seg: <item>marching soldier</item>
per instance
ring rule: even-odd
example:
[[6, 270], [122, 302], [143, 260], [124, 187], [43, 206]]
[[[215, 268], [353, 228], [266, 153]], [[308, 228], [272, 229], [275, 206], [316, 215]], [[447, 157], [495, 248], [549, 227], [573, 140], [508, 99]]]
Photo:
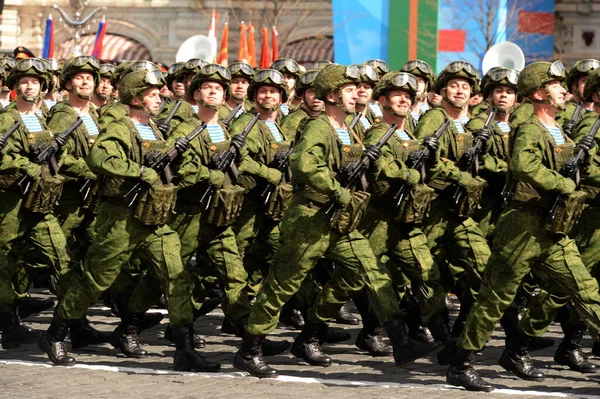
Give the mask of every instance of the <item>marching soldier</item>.
[[95, 87], [94, 92], [92, 98], [92, 102], [93, 106], [97, 109], [102, 107], [110, 102], [111, 102], [113, 89], [112, 82], [113, 78], [116, 68], [113, 64], [106, 63], [101, 65], [100, 66], [99, 71], [100, 79], [99, 84]]
[[[270, 68], [275, 70], [281, 73], [283, 77], [287, 94], [286, 100], [282, 101], [280, 108], [281, 112], [280, 119], [286, 116], [294, 109], [300, 104], [292, 104], [291, 101], [295, 98], [294, 89], [297, 81], [303, 72], [299, 64], [295, 60], [287, 58], [281, 58], [276, 60], [271, 64]], [[290, 103], [287, 102], [289, 98]]]
[[[244, 62], [235, 62], [228, 66], [228, 68], [231, 73], [231, 92], [230, 96], [219, 109], [219, 118], [222, 120], [229, 120], [231, 121], [240, 116], [244, 112], [249, 112], [252, 108], [252, 103], [248, 100], [247, 92], [254, 75], [254, 69], [248, 64]], [[230, 118], [230, 113], [240, 104], [243, 106]]]
[[430, 65], [424, 61], [420, 60], [411, 60], [404, 64], [401, 71], [410, 73], [416, 77], [419, 85], [417, 94], [411, 108], [411, 115], [415, 122], [418, 122], [422, 114], [426, 112], [430, 107], [427, 102], [428, 93], [433, 89], [435, 75]]

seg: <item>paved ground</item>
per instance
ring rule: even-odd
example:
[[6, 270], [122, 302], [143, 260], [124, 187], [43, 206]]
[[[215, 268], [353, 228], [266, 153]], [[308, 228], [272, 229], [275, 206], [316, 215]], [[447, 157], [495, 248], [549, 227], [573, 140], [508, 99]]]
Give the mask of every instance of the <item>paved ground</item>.
[[[373, 358], [360, 352], [353, 344], [359, 329], [355, 327], [348, 328], [354, 338], [350, 341], [333, 346], [325, 345], [324, 350], [334, 358], [334, 364], [327, 368], [312, 367], [301, 363], [289, 354], [269, 358], [269, 363], [280, 371], [281, 377], [275, 380], [259, 380], [237, 371], [230, 365], [240, 340], [235, 337], [221, 334], [222, 313], [218, 310], [196, 322], [196, 328], [208, 340], [208, 347], [204, 351], [209, 358], [222, 363], [222, 372], [213, 374], [181, 373], [170, 370], [174, 347], [167, 344], [162, 335], [166, 322], [141, 334], [141, 340], [150, 354], [146, 359], [136, 360], [126, 359], [108, 344], [73, 352], [79, 364], [73, 368], [52, 367], [34, 344], [11, 350], [0, 350], [0, 397], [37, 399], [42, 398], [79, 398], [83, 397], [106, 398], [122, 397], [133, 398], [324, 398], [412, 398], [420, 396], [424, 398], [476, 398], [484, 395], [445, 385], [445, 368], [428, 359], [419, 361], [406, 369], [395, 368], [392, 358]], [[600, 374], [583, 375], [554, 364], [552, 360], [555, 348], [535, 353], [534, 358], [547, 375], [546, 381], [540, 383], [521, 381], [495, 364], [502, 351], [503, 333], [498, 329], [484, 352], [478, 355], [478, 369], [481, 375], [496, 386], [498, 390], [484, 396], [490, 398], [576, 397], [600, 399]], [[116, 327], [117, 319], [111, 316], [108, 308], [94, 307], [89, 311], [93, 325], [102, 330], [111, 331]], [[39, 331], [47, 328], [51, 315], [50, 311], [26, 320], [27, 324]], [[296, 332], [278, 328], [273, 339], [294, 339]], [[560, 339], [559, 326], [553, 325], [548, 336]], [[585, 341], [585, 352], [590, 353], [591, 339]]]

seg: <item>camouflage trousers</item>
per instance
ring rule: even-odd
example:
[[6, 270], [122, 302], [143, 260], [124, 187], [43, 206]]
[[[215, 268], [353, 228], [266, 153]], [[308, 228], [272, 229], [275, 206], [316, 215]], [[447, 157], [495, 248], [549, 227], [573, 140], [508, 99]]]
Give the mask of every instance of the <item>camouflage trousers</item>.
[[[567, 236], [554, 236], [546, 232], [544, 228], [546, 217], [542, 212], [510, 208], [501, 215], [497, 225], [493, 245], [494, 249], [484, 276], [484, 280], [475, 304], [468, 316], [464, 330], [459, 339], [458, 346], [468, 350], [480, 350], [489, 338], [496, 324], [512, 301], [523, 278], [532, 271], [540, 286], [552, 296], [554, 301], [564, 304], [571, 298], [579, 315], [594, 332], [600, 331], [600, 297], [598, 283], [591, 276], [582, 262], [575, 242]], [[557, 312], [547, 300], [540, 303], [530, 305], [518, 327], [527, 334], [533, 336], [541, 336]]]
[[[138, 260], [147, 267], [145, 272], [154, 281], [160, 282], [160, 287], [167, 297], [170, 322], [174, 328], [186, 325], [193, 321], [190, 274], [181, 264], [179, 236], [168, 226], [145, 226], [133, 217], [133, 209], [123, 206], [121, 200], [104, 200], [100, 205], [96, 220], [95, 231], [97, 239], [90, 247], [85, 258], [82, 277], [75, 285], [69, 288], [57, 307], [58, 315], [65, 319], [77, 319], [83, 316], [90, 304], [97, 300], [113, 283], [124, 269], [128, 268], [131, 260]], [[129, 301], [129, 310], [135, 313], [145, 312], [149, 306], [147, 298], [147, 290], [135, 287]]]
[[281, 239], [280, 246], [273, 259], [273, 263], [257, 297], [249, 318], [247, 330], [252, 335], [266, 335], [273, 331], [276, 327], [282, 307], [299, 289], [308, 274], [319, 260], [323, 257], [334, 262], [336, 266], [331, 279], [325, 285], [308, 311], [308, 317], [314, 322], [327, 322], [337, 315], [340, 307], [366, 286], [371, 298], [371, 305], [380, 322], [384, 324], [399, 316], [398, 300], [388, 271], [377, 262], [367, 239], [355, 230], [348, 234], [341, 234], [328, 226], [324, 212], [321, 208], [292, 203], [287, 211], [281, 224]]
[[31, 281], [43, 270], [50, 270], [60, 283], [68, 268], [69, 258], [66, 247], [66, 239], [55, 216], [51, 214], [42, 214], [32, 212], [22, 206], [23, 197], [20, 193], [9, 191], [0, 191], [0, 262], [0, 306], [9, 305], [27, 294]]

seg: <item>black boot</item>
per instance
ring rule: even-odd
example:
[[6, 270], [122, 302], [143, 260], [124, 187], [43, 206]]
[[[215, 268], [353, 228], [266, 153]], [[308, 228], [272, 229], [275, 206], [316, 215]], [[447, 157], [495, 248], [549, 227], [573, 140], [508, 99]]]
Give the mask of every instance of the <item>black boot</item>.
[[359, 333], [355, 342], [355, 346], [364, 351], [368, 352], [372, 356], [376, 357], [387, 356], [391, 356], [394, 352], [393, 347], [385, 343], [382, 335], [383, 333], [383, 328], [378, 327], [369, 332], [363, 328]]
[[404, 320], [407, 326], [410, 336], [414, 339], [428, 343], [434, 342], [434, 338], [430, 329], [422, 323], [421, 310], [417, 301], [411, 292], [407, 289], [400, 304], [401, 309], [405, 311]]
[[70, 328], [71, 338], [71, 344], [74, 350], [85, 347], [91, 344], [95, 345], [109, 342], [112, 333], [97, 330], [90, 326], [89, 321], [84, 315], [82, 318], [72, 321]]
[[164, 315], [160, 313], [149, 313], [147, 312], [139, 315], [141, 316], [137, 318], [137, 326], [140, 333], [145, 330], [149, 329], [159, 324], [164, 319]]
[[234, 335], [241, 337], [243, 333], [244, 329], [239, 327], [238, 323], [234, 322], [232, 319], [226, 316], [223, 321], [221, 328], [221, 332], [225, 334]]
[[121, 315], [122, 321], [112, 334], [110, 341], [113, 346], [121, 351], [126, 357], [141, 358], [147, 356], [148, 352], [142, 349], [139, 342], [137, 324], [136, 326], [137, 319], [136, 315], [122, 309], [119, 309]]
[[349, 306], [346, 302], [340, 309], [337, 316], [334, 318], [335, 322], [339, 324], [354, 325], [359, 325], [361, 321], [350, 312]]
[[[198, 349], [206, 347], [206, 341], [198, 334], [193, 333], [193, 339], [194, 347]], [[174, 337], [173, 335], [173, 331], [171, 328], [170, 324], [168, 324], [166, 330], [165, 328], [164, 337], [165, 339], [173, 343], [175, 343]]]
[[305, 322], [305, 326], [292, 345], [291, 352], [294, 356], [304, 359], [308, 364], [318, 366], [327, 367], [331, 365], [332, 359], [320, 350], [319, 337], [322, 332], [320, 332], [328, 327], [325, 323], [314, 323], [308, 319]]
[[572, 370], [584, 373], [595, 373], [597, 370], [597, 366], [589, 361], [583, 353], [581, 346], [586, 328], [586, 326], [582, 321], [575, 324], [566, 323], [562, 325], [565, 335], [563, 340], [557, 349], [553, 360], [558, 364], [567, 366]]
[[68, 354], [64, 341], [65, 339], [72, 321], [60, 318], [55, 312], [54, 316], [48, 330], [43, 333], [38, 342], [39, 349], [46, 353], [55, 365], [66, 366], [74, 366], [76, 362], [75, 359]]
[[334, 344], [348, 340], [351, 338], [351, 334], [345, 331], [344, 329], [327, 326], [327, 328], [322, 330], [319, 339], [319, 344], [321, 345], [324, 343]]
[[54, 306], [55, 302], [50, 299], [37, 299], [27, 296], [19, 301], [18, 308], [18, 316], [22, 319], [26, 318], [33, 314], [37, 314], [43, 311], [50, 309]]
[[494, 389], [492, 385], [482, 379], [473, 367], [474, 360], [477, 352], [465, 350], [459, 347], [456, 356], [456, 360], [452, 363], [447, 372], [446, 381], [450, 385], [463, 387], [467, 390], [472, 391], [489, 392]]
[[[278, 341], [272, 341], [264, 337], [261, 340], [261, 351], [262, 355], [267, 356], [274, 356], [283, 353], [289, 349], [291, 345], [288, 340]], [[235, 335], [241, 338], [245, 337], [247, 333], [245, 328], [247, 323], [247, 317], [234, 321], [226, 317], [225, 320], [229, 320], [232, 329], [235, 329]], [[223, 326], [225, 326], [225, 322], [224, 320]]]
[[595, 341], [592, 348], [592, 355], [597, 356], [595, 357], [600, 357], [600, 342], [596, 341]]
[[396, 366], [403, 367], [413, 363], [416, 359], [427, 357], [437, 353], [444, 347], [440, 342], [426, 343], [415, 340], [409, 336], [405, 323], [401, 318], [397, 318], [384, 326], [384, 327], [393, 347]]
[[1, 339], [2, 348], [7, 349], [11, 349], [19, 347], [21, 344], [34, 343], [38, 339], [39, 335], [31, 329], [24, 325], [18, 316], [17, 309], [15, 305], [7, 306], [0, 307], [0, 328], [2, 331], [2, 341]]
[[450, 364], [455, 360], [457, 351], [456, 340], [450, 329], [447, 318], [442, 315], [440, 316], [433, 316], [429, 323], [429, 328], [434, 338], [443, 344], [444, 348], [437, 354], [437, 360], [440, 365], [446, 365]]
[[297, 330], [301, 330], [304, 326], [305, 322], [300, 310], [294, 308], [291, 301], [288, 301], [282, 308], [280, 315], [279, 322], [292, 329]]
[[267, 364], [263, 356], [261, 349], [262, 342], [265, 338], [265, 336], [257, 336], [246, 333], [240, 350], [236, 354], [233, 365], [236, 369], [247, 372], [254, 377], [263, 378], [273, 378], [278, 377], [278, 372]]
[[206, 360], [199, 352], [194, 349], [194, 341], [193, 343], [194, 334], [192, 324], [189, 325], [172, 329], [172, 334], [176, 349], [174, 357], [174, 370], [181, 371], [216, 372], [220, 370], [220, 364]]
[[509, 342], [504, 351], [498, 363], [506, 370], [512, 372], [520, 378], [533, 381], [541, 381], [546, 377], [540, 370], [535, 368], [528, 351], [528, 345], [530, 341], [530, 337], [525, 334], [520, 332], [514, 341]]

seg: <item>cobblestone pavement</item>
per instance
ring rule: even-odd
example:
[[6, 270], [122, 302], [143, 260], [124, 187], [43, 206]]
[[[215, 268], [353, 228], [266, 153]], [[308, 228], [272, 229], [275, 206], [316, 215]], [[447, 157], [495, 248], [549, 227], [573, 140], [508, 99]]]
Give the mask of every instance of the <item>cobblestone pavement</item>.
[[[195, 329], [207, 339], [208, 345], [203, 351], [207, 357], [222, 364], [221, 373], [185, 373], [171, 371], [174, 348], [161, 336], [167, 322], [141, 333], [140, 340], [151, 355], [144, 359], [127, 359], [108, 344], [73, 351], [78, 363], [74, 368], [53, 367], [35, 345], [27, 345], [11, 350], [0, 350], [0, 397], [37, 399], [42, 398], [109, 398], [120, 397], [133, 398], [325, 398], [412, 398], [420, 396], [427, 398], [479, 398], [485, 394], [468, 392], [445, 384], [446, 367], [437, 365], [433, 359], [420, 360], [406, 369], [395, 368], [392, 358], [374, 358], [360, 352], [353, 344], [360, 327], [342, 326], [352, 333], [352, 340], [337, 345], [325, 345], [323, 350], [334, 358], [334, 364], [327, 368], [308, 366], [289, 354], [285, 354], [268, 358], [269, 363], [280, 371], [281, 376], [277, 379], [259, 380], [237, 371], [231, 365], [240, 340], [234, 336], [221, 334], [222, 313], [218, 310], [196, 321]], [[477, 368], [483, 377], [495, 385], [497, 389], [484, 397], [489, 398], [508, 398], [572, 397], [600, 399], [600, 374], [579, 374], [554, 363], [552, 359], [556, 347], [532, 354], [538, 366], [543, 369], [548, 377], [541, 383], [520, 380], [496, 365], [503, 349], [503, 332], [497, 329], [487, 347], [477, 358]], [[93, 306], [88, 313], [93, 325], [100, 330], [112, 331], [119, 322], [106, 307]], [[27, 325], [39, 331], [46, 329], [52, 316], [50, 311], [26, 319]], [[279, 328], [271, 338], [292, 340], [298, 332]], [[559, 326], [553, 325], [547, 335], [558, 341], [561, 336]], [[589, 354], [592, 342], [588, 337], [585, 342], [585, 352]], [[45, 296], [37, 291], [34, 296]]]

